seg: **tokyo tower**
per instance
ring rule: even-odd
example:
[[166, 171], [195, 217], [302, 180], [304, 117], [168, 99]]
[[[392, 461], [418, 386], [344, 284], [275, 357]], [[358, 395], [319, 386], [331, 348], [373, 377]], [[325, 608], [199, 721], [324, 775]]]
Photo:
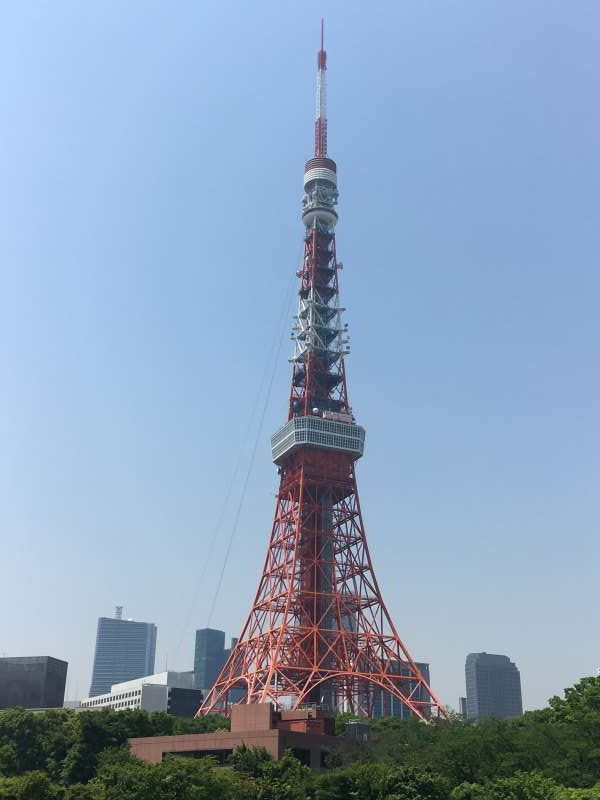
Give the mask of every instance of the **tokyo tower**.
[[391, 695], [422, 721], [447, 715], [398, 634], [382, 598], [367, 545], [356, 484], [355, 463], [363, 454], [366, 430], [357, 423], [348, 399], [344, 358], [349, 352], [347, 329], [339, 301], [339, 271], [342, 265], [336, 258], [335, 229], [338, 218], [337, 166], [327, 152], [326, 76], [327, 62], [321, 25], [321, 46], [318, 56], [314, 157], [305, 164], [302, 221], [305, 229], [303, 258], [299, 271], [299, 305], [293, 328], [294, 350], [287, 422], [271, 439], [273, 460], [280, 476], [273, 526], [255, 599], [238, 641], [198, 713], [227, 712], [231, 702], [257, 703], [272, 702], [280, 709], [314, 704], [323, 709], [372, 716], [376, 696]]

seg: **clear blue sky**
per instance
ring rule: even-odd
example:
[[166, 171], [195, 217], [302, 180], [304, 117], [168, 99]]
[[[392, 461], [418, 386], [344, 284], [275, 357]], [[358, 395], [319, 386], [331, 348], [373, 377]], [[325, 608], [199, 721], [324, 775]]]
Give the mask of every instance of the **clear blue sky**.
[[[0, 275], [0, 609], [0, 654], [51, 654], [70, 661], [69, 696], [89, 689], [96, 619], [124, 603], [126, 615], [159, 626], [157, 667], [191, 668], [194, 628], [205, 626], [258, 426], [255, 406], [286, 316], [284, 340], [239, 524], [212, 624], [236, 635], [253, 597], [272, 521], [276, 474], [270, 461], [269, 436], [284, 420], [289, 377], [288, 286], [301, 252], [300, 204], [303, 161], [311, 154], [315, 59], [320, 15], [326, 16], [330, 96], [330, 149], [340, 171], [338, 254], [343, 261], [342, 294], [354, 346], [348, 365], [351, 402], [367, 433], [366, 455], [359, 466], [359, 487], [375, 568], [389, 609], [414, 658], [431, 661], [432, 682], [444, 701], [456, 707], [467, 651], [508, 653], [521, 668], [525, 702], [531, 708], [600, 665], [598, 584], [600, 471], [599, 392], [600, 4], [543, 0], [360, 2], [3, 2], [0, 11]], [[224, 509], [224, 523], [208, 564], [210, 542], [240, 452], [239, 482]]]

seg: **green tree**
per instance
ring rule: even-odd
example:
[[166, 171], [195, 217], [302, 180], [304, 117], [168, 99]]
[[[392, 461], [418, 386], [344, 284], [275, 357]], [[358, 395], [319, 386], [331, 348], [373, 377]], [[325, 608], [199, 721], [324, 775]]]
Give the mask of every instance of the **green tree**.
[[558, 800], [600, 800], [600, 783], [597, 786], [585, 789], [576, 789], [564, 787], [560, 787], [558, 791]]
[[337, 769], [319, 775], [316, 779], [315, 796], [315, 800], [347, 800], [352, 797], [353, 787], [353, 770], [349, 768]]
[[261, 800], [306, 800], [312, 790], [313, 774], [309, 768], [303, 765], [287, 750], [281, 759], [277, 761], [270, 759], [263, 761], [261, 774], [256, 783], [258, 796]]
[[29, 771], [40, 770], [48, 771], [52, 778], [56, 778], [57, 767], [64, 757], [75, 737], [73, 725], [74, 713], [61, 709], [36, 714], [20, 709], [10, 709], [0, 712], [0, 771], [6, 775], [20, 775]]
[[39, 771], [34, 771], [21, 776], [6, 778], [0, 778], [0, 798], [3, 800], [58, 800], [61, 793], [58, 787], [51, 782], [47, 774]]
[[170, 735], [174, 733], [175, 718], [165, 713], [151, 714], [141, 710], [134, 710], [117, 712], [107, 709], [84, 712], [77, 715], [76, 724], [76, 736], [62, 763], [61, 779], [66, 785], [86, 782], [96, 774], [99, 756], [103, 751], [124, 746], [128, 738], [158, 735]]
[[596, 677], [585, 677], [572, 687], [565, 689], [563, 699], [556, 696], [550, 699], [549, 704], [550, 708], [547, 714], [548, 718], [553, 721], [574, 722], [593, 717], [600, 716], [600, 676]]
[[229, 758], [229, 764], [235, 771], [249, 776], [255, 778], [261, 777], [264, 773], [265, 764], [273, 761], [273, 758], [264, 747], [248, 747], [244, 744], [235, 749], [233, 753]]
[[220, 768], [215, 768], [211, 759], [195, 759], [174, 757], [159, 764], [150, 764], [138, 761], [109, 767], [100, 774], [97, 780], [103, 784], [105, 792], [103, 800], [251, 800], [256, 797], [251, 786], [245, 787], [239, 776], [231, 777]]
[[75, 784], [65, 789], [64, 800], [105, 800], [106, 795], [104, 787], [99, 780], [94, 779], [86, 784]]
[[228, 720], [218, 715], [210, 715], [197, 720], [176, 718], [165, 713], [150, 714], [142, 710], [135, 710], [116, 712], [108, 709], [78, 713], [64, 709], [51, 710], [41, 713], [33, 713], [20, 709], [0, 710], [0, 775], [15, 776], [38, 770], [47, 772], [52, 780], [67, 785], [87, 782], [96, 774], [100, 754], [107, 749], [124, 747], [128, 738], [133, 737], [209, 731], [228, 728]]
[[212, 732], [222, 730], [230, 730], [230, 719], [218, 714], [210, 714], [194, 719], [179, 717], [174, 719], [173, 733], [178, 734], [199, 733]]
[[385, 763], [358, 764], [318, 776], [316, 783], [315, 800], [346, 800], [351, 797], [360, 800], [448, 800], [448, 784], [441, 776], [409, 767], [400, 767]]
[[502, 778], [482, 784], [472, 784], [464, 783], [454, 789], [450, 796], [452, 800], [560, 800], [559, 792], [562, 788], [552, 780], [538, 773], [527, 773], [519, 772], [509, 778]]
[[248, 777], [253, 780], [253, 784], [257, 797], [261, 800], [305, 800], [312, 786], [313, 775], [310, 769], [304, 766], [292, 755], [291, 751], [286, 751], [280, 760], [275, 761], [264, 747], [248, 747], [243, 745], [236, 749], [230, 758], [230, 763], [234, 771]]
[[1, 745], [0, 746], [0, 776], [9, 776], [15, 774], [17, 769], [17, 752], [13, 743], [6, 743]]

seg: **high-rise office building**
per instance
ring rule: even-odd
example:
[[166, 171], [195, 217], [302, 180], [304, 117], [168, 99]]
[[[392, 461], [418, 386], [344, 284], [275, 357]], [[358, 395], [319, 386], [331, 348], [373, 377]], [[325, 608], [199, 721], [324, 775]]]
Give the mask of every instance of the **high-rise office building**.
[[229, 654], [229, 650], [225, 651], [225, 632], [220, 630], [205, 628], [196, 631], [194, 664], [195, 687], [207, 692], [211, 689]]
[[35, 657], [0, 657], [0, 708], [20, 707], [29, 708], [49, 708], [62, 707], [64, 700], [65, 687], [68, 664], [64, 661], [46, 656]]
[[467, 701], [466, 697], [459, 697], [459, 712], [462, 717], [466, 720], [467, 718]]
[[[207, 692], [211, 689], [237, 641], [237, 638], [233, 637], [229, 648], [225, 648], [225, 632], [217, 629], [206, 628], [196, 630], [194, 664], [194, 687]], [[231, 695], [232, 701], [242, 695], [238, 690], [233, 690]]]
[[[390, 692], [383, 690], [375, 690], [373, 704], [373, 717], [391, 716], [406, 719], [415, 716], [408, 706]], [[423, 687], [418, 681], [412, 679], [403, 684], [403, 691], [415, 701], [428, 703], [428, 698], [424, 692]], [[429, 664], [421, 662], [415, 664], [428, 685], [430, 681]], [[404, 675], [408, 677], [412, 676], [412, 671], [409, 667], [400, 669], [396, 668], [391, 671], [395, 674]]]
[[492, 716], [501, 719], [509, 717], [523, 715], [520, 674], [515, 664], [506, 655], [482, 653], [468, 653], [465, 666], [467, 701], [467, 719], [472, 720], [482, 720]]
[[154, 624], [122, 619], [122, 607], [117, 607], [115, 618], [100, 617], [98, 623], [92, 679], [89, 695], [91, 697], [110, 692], [111, 686], [114, 684], [154, 674], [157, 629]]

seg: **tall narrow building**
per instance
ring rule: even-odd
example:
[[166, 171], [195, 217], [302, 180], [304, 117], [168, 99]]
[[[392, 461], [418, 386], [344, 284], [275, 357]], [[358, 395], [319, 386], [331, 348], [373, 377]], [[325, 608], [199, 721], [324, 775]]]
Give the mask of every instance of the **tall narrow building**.
[[157, 629], [155, 624], [122, 619], [122, 607], [117, 607], [115, 618], [99, 617], [98, 623], [91, 685], [89, 695], [91, 697], [110, 692], [111, 685], [154, 674]]
[[194, 663], [194, 683], [195, 687], [204, 691], [210, 690], [225, 662], [225, 632], [217, 629], [204, 628], [196, 631]]
[[483, 652], [467, 654], [465, 667], [466, 689], [466, 711], [468, 720], [483, 720], [490, 717], [501, 719], [513, 716], [518, 716], [523, 714], [520, 674], [516, 665], [506, 656]]

